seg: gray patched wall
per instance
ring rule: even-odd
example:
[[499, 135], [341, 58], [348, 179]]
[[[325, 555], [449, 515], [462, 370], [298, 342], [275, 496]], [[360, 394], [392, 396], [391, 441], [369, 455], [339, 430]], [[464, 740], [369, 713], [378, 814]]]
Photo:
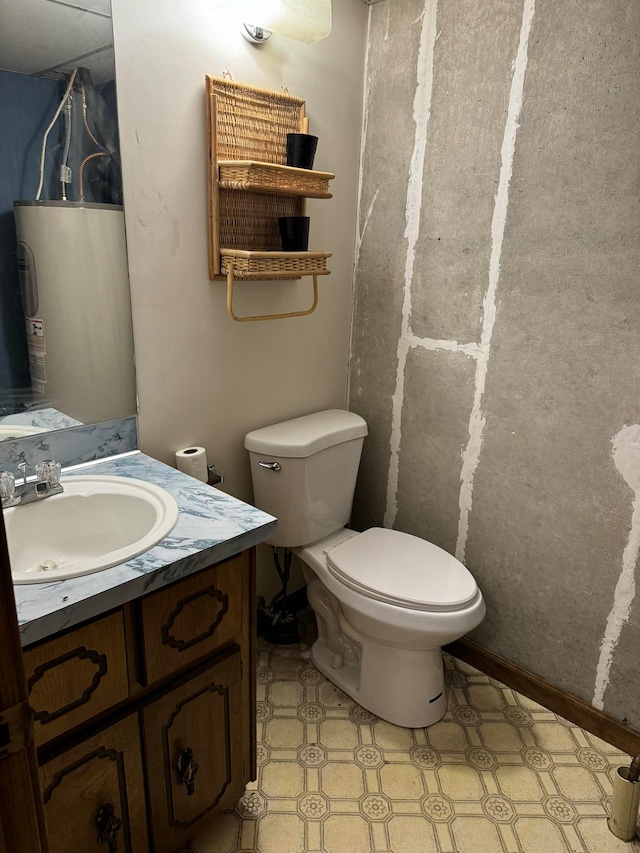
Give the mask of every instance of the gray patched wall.
[[487, 600], [488, 616], [472, 637], [491, 650], [640, 729], [637, 657], [640, 641], [640, 599], [633, 586], [640, 545], [640, 117], [640, 4], [635, 0], [585, 3], [581, 0], [387, 0], [370, 9], [355, 312], [350, 375], [350, 407], [370, 422], [353, 513], [359, 528], [382, 524], [423, 536], [462, 558], [476, 577]]

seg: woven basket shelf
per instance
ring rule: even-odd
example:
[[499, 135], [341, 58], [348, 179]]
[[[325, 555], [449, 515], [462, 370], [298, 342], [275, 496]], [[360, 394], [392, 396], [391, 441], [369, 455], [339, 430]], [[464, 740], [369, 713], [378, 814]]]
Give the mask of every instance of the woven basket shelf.
[[336, 176], [329, 173], [291, 167], [278, 164], [247, 160], [237, 161], [218, 161], [218, 182], [221, 189], [261, 192], [273, 194], [326, 199], [333, 197], [328, 190], [329, 181]]
[[244, 280], [255, 279], [259, 280], [297, 278], [310, 275], [326, 275], [330, 272], [325, 264], [331, 253], [325, 252], [270, 252], [248, 251], [220, 248], [222, 272], [226, 275], [232, 268], [235, 278]]
[[[332, 255], [328, 252], [282, 252], [278, 220], [283, 217], [304, 216], [306, 197], [325, 199], [332, 198], [328, 185], [334, 174], [286, 166], [288, 133], [309, 133], [304, 101], [285, 92], [268, 91], [230, 80], [206, 76], [207, 127], [209, 156], [208, 180], [209, 212], [209, 271], [211, 280], [227, 279], [227, 310], [232, 319], [242, 322], [305, 316], [314, 312], [318, 303], [318, 275], [328, 275], [327, 260]], [[238, 315], [233, 308], [234, 284], [237, 280], [292, 280], [310, 276], [312, 280], [313, 303], [305, 310], [259, 315]]]

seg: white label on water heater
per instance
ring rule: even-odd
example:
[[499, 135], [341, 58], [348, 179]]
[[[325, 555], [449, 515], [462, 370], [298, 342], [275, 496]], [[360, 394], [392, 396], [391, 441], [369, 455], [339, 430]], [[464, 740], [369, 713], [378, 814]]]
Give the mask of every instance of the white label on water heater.
[[45, 388], [47, 380], [46, 367], [46, 349], [45, 340], [44, 321], [39, 319], [28, 319], [26, 323], [27, 341], [28, 347], [29, 365], [33, 390], [37, 393], [45, 393]]
[[30, 319], [26, 321], [27, 340], [29, 351], [37, 351], [43, 353], [46, 351], [45, 344], [45, 340], [44, 321], [39, 319]]
[[47, 380], [46, 371], [45, 355], [37, 353], [29, 352], [29, 365], [32, 382], [46, 383]]

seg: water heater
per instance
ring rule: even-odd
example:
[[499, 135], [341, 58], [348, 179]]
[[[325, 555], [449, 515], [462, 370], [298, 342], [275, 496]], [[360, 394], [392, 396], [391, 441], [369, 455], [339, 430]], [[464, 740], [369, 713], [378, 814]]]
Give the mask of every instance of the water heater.
[[14, 208], [18, 241], [18, 255], [22, 300], [25, 314], [32, 384], [35, 397], [42, 396], [44, 402], [85, 423], [93, 423], [136, 414], [136, 403], [132, 326], [123, 208], [115, 205], [59, 201], [15, 201]]

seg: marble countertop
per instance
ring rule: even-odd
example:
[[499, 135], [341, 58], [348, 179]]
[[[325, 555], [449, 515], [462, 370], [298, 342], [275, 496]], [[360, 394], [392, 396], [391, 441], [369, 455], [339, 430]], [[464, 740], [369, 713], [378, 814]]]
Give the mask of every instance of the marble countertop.
[[23, 646], [36, 642], [207, 567], [264, 541], [272, 535], [277, 523], [273, 517], [137, 451], [132, 454], [63, 472], [63, 476], [98, 474], [132, 477], [159, 485], [172, 494], [180, 507], [180, 517], [171, 534], [147, 552], [123, 564], [85, 576], [52, 582], [14, 586], [17, 612]]
[[6, 425], [14, 425], [32, 427], [36, 430], [49, 431], [58, 430], [81, 425], [81, 422], [52, 407], [47, 407], [40, 409], [31, 409], [23, 412], [5, 416], [0, 419], [0, 423]]

